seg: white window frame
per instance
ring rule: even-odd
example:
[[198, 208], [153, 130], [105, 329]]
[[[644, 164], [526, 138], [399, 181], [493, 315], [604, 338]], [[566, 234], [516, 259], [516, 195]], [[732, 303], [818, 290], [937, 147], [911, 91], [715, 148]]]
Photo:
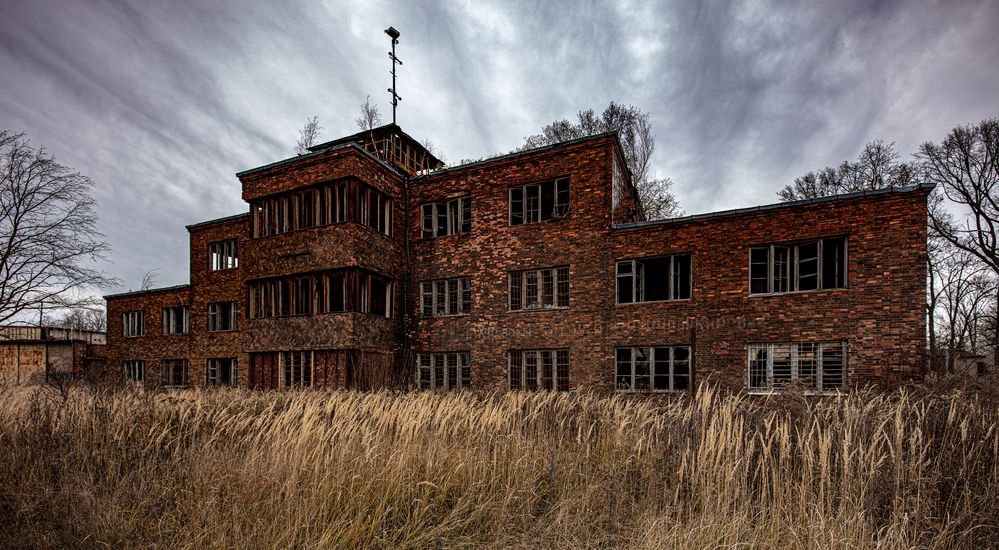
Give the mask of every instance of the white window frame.
[[[514, 312], [565, 309], [570, 308], [571, 290], [571, 273], [568, 265], [554, 267], [514, 271], [508, 272], [508, 295], [507, 300], [508, 312]], [[551, 304], [545, 304], [547, 281], [550, 281], [551, 295]], [[519, 304], [514, 304], [515, 288], [519, 297]], [[560, 291], [564, 287], [564, 306], [561, 299], [562, 295]]]
[[[469, 351], [462, 351], [458, 352], [425, 352], [417, 354], [416, 387], [420, 389], [437, 390], [460, 390], [472, 387], [471, 355]], [[436, 366], [438, 362], [442, 365], [441, 372], [443, 379], [439, 379]]]
[[[849, 264], [849, 238], [845, 237], [826, 237], [785, 244], [774, 244], [749, 247], [748, 262], [748, 287], [749, 295], [754, 297], [761, 296], [843, 290], [849, 288], [848, 272]], [[843, 282], [841, 287], [823, 288], [824, 284], [823, 277], [824, 267], [823, 263], [825, 240], [842, 240], [843, 244], [842, 274]], [[800, 247], [816, 244], [816, 289], [798, 290], [800, 283], [799, 268], [800, 258]], [[752, 255], [755, 250], [767, 251], [767, 292], [753, 292], [753, 266]], [[776, 250], [786, 251], [787, 257], [787, 265], [785, 275], [787, 290], [776, 290], [775, 278]]]
[[[616, 305], [630, 305], [634, 304], [685, 301], [691, 301], [693, 294], [693, 259], [691, 254], [673, 254], [669, 255], [653, 256], [618, 260], [615, 264], [615, 299]], [[670, 279], [667, 283], [667, 298], [663, 300], [644, 300], [645, 295], [646, 279], [645, 274], [639, 272], [639, 265], [646, 260], [664, 259], [668, 258], [670, 262]], [[688, 277], [687, 298], [677, 298], [677, 258], [689, 257], [690, 272]], [[622, 302], [618, 293], [619, 283], [623, 279], [631, 279], [632, 302]], [[631, 273], [621, 273], [622, 265], [630, 265]]]
[[[823, 342], [803, 342], [750, 344], [746, 348], [746, 386], [750, 393], [767, 394], [780, 392], [784, 385], [800, 381], [800, 367], [799, 352], [803, 345], [815, 346], [814, 352], [815, 386], [806, 389], [806, 393], [821, 394], [828, 394], [842, 392], [848, 386], [849, 358], [849, 344], [845, 341], [825, 341]], [[840, 348], [840, 354], [842, 358], [841, 371], [838, 375], [841, 383], [828, 387], [825, 382], [824, 361], [823, 354], [836, 348]], [[775, 355], [774, 351], [777, 346], [788, 346], [790, 354], [790, 360], [788, 382], [775, 385], [774, 359]], [[766, 352], [766, 376], [766, 387], [752, 387], [752, 370], [755, 354], [761, 350]]]
[[[512, 391], [569, 391], [571, 387], [571, 357], [569, 348], [554, 348], [548, 349], [509, 350], [507, 354], [507, 363], [508, 389]], [[527, 365], [529, 360], [534, 363], [535, 373], [532, 387], [528, 383]], [[558, 374], [559, 366], [564, 364], [565, 371], [565, 389], [559, 388], [559, 379]], [[550, 370], [551, 387], [543, 387], [547, 378], [544, 371], [546, 367]], [[516, 388], [514, 387], [515, 365], [519, 371]], [[547, 354], [549, 363], [545, 363], [545, 354]], [[559, 360], [564, 359], [564, 363]]]
[[122, 313], [123, 337], [130, 338], [145, 336], [144, 327], [144, 310], [135, 310]]
[[[284, 351], [279, 353], [279, 362], [280, 386], [282, 389], [303, 388], [313, 387], [315, 382], [315, 376], [314, 351]], [[297, 367], [303, 370], [300, 377], [303, 381], [308, 372], [308, 383], [304, 383], [292, 385], [287, 378], [286, 367], [287, 366], [293, 369]], [[291, 365], [286, 364], [290, 361]]]
[[[189, 310], [187, 306], [172, 306], [170, 307], [164, 307], [162, 311], [162, 330], [164, 335], [183, 335], [189, 333]], [[174, 330], [178, 310], [181, 310], [181, 326], [182, 330], [178, 332]]]
[[229, 362], [230, 376], [230, 382], [227, 387], [238, 387], [238, 358], [210, 358], [206, 360], [206, 386], [217, 387], [227, 386], [221, 383], [221, 372], [224, 361]]
[[[471, 231], [471, 195], [467, 194], [442, 201], [422, 204], [420, 209], [421, 239], [429, 239], [454, 235]], [[442, 217], [445, 221], [443, 234], [437, 234], [441, 228], [440, 221]], [[427, 224], [427, 213], [428, 207], [430, 212], [430, 225]], [[465, 229], [466, 221], [470, 227]]]
[[144, 383], [145, 366], [145, 362], [141, 360], [127, 360], [123, 362], [123, 375], [125, 380], [140, 383]]
[[[547, 221], [555, 221], [567, 218], [571, 210], [571, 180], [569, 176], [564, 176], [540, 182], [514, 186], [508, 189], [508, 225], [512, 227]], [[550, 219], [545, 219], [542, 212], [541, 185], [552, 184], [553, 208]], [[513, 194], [515, 190], [519, 190], [521, 197], [519, 202], [522, 216], [520, 223], [514, 224], [514, 205]], [[566, 202], [560, 202], [559, 186], [561, 182], [566, 182], [565, 196]], [[529, 190], [535, 195], [529, 200]]]
[[[454, 277], [452, 278], [424, 281], [420, 282], [420, 316], [424, 318], [437, 317], [464, 316], [469, 315], [471, 310], [471, 292], [470, 277]], [[452, 288], [454, 288], [457, 296], [457, 304], [456, 309], [451, 301]], [[466, 293], [468, 297], [466, 308]], [[444, 313], [438, 313], [439, 309]], [[442, 292], [440, 286], [444, 287]], [[429, 315], [427, 311], [429, 307]]]
[[[693, 386], [692, 365], [693, 361], [691, 345], [677, 345], [675, 346], [649, 346], [619, 347], [615, 349], [614, 360], [614, 386], [616, 393], [673, 393], [690, 391]], [[649, 360], [649, 389], [636, 389], [636, 358], [639, 350], [646, 350]], [[655, 389], [656, 368], [655, 351], [664, 349], [668, 351], [668, 358], [665, 365], [669, 382], [669, 387], [665, 389]], [[630, 382], [627, 388], [618, 387], [618, 352], [623, 350], [630, 350]], [[687, 377], [687, 387], [678, 389], [676, 385], [676, 375], [675, 371], [676, 363], [687, 362], [687, 375], [679, 375]], [[687, 353], [687, 360], [676, 360], [676, 352], [680, 349], [685, 349]]]
[[226, 240], [210, 243], [208, 247], [209, 271], [220, 271], [234, 269], [238, 268], [238, 243], [237, 239], [228, 239]]

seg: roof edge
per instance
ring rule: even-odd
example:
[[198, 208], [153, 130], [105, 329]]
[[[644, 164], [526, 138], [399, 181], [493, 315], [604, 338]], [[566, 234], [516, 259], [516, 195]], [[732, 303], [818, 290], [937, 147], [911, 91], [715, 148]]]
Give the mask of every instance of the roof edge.
[[232, 221], [240, 218], [249, 216], [249, 212], [243, 212], [243, 213], [227, 216], [199, 222], [185, 226], [187, 230], [204, 226]]
[[931, 191], [936, 185], [929, 183], [921, 183], [913, 186], [897, 187], [848, 193], [815, 198], [784, 202], [745, 208], [734, 209], [667, 219], [613, 224], [611, 229], [622, 230], [635, 229], [703, 220], [750, 214], [769, 211], [782, 210], [807, 205], [840, 202], [884, 195], [905, 194], [921, 191]]
[[120, 293], [106, 295], [102, 296], [105, 300], [110, 299], [135, 296], [149, 294], [159, 293], [179, 290], [192, 287], [188, 282], [187, 284], [183, 284], [166, 287], [135, 291], [131, 291]]
[[308, 159], [316, 158], [326, 154], [351, 149], [357, 151], [398, 175], [404, 177], [408, 176], [398, 168], [387, 163], [363, 148], [355, 142], [347, 142], [317, 151], [299, 155], [236, 173], [236, 177], [241, 179], [245, 176], [252, 175], [285, 165]]

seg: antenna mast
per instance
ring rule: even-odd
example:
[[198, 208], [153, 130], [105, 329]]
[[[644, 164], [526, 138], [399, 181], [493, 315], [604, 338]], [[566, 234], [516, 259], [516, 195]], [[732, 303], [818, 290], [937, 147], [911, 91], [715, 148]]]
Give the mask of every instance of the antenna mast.
[[392, 87], [388, 89], [392, 98], [391, 102], [392, 106], [392, 123], [396, 125], [396, 113], [398, 102], [403, 99], [396, 93], [396, 65], [402, 65], [402, 61], [396, 57], [395, 50], [399, 40], [400, 32], [391, 26], [383, 32], [390, 36], [392, 49], [388, 54], [392, 63], [391, 73], [392, 77]]

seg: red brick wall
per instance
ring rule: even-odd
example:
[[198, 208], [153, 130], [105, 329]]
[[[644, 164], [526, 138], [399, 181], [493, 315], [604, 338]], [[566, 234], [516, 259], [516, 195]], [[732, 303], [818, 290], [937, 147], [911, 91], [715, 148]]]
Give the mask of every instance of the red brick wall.
[[[162, 380], [161, 361], [165, 359], [186, 359], [190, 357], [191, 334], [181, 335], [164, 335], [162, 328], [162, 308], [191, 305], [190, 286], [180, 287], [106, 298], [108, 310], [107, 329], [108, 370], [112, 373], [122, 373], [124, 360], [145, 360], [145, 387], [160, 387]], [[143, 310], [145, 314], [145, 335], [137, 337], [123, 337], [122, 314], [127, 311]]]

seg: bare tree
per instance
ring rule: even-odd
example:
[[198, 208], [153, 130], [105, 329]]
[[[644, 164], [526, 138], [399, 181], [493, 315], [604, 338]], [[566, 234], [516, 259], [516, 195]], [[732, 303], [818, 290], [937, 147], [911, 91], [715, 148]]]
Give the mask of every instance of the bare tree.
[[543, 127], [541, 133], [527, 137], [523, 149], [534, 148], [606, 132], [617, 131], [628, 167], [631, 171], [644, 214], [649, 219], [661, 219], [679, 216], [683, 214], [676, 198], [670, 191], [673, 182], [667, 178], [653, 178], [650, 173], [652, 156], [655, 149], [655, 136], [652, 130], [649, 114], [633, 106], [624, 106], [611, 102], [601, 115], [597, 115], [592, 109], [578, 112], [576, 124], [565, 119], [555, 121]]
[[105, 309], [99, 307], [75, 307], [70, 309], [62, 315], [52, 320], [51, 324], [58, 327], [82, 331], [106, 332], [107, 326]]
[[97, 229], [96, 201], [90, 196], [94, 184], [91, 179], [58, 163], [41, 148], [33, 150], [24, 135], [0, 130], [0, 324], [28, 311], [50, 307], [71, 307], [90, 300], [76, 297], [80, 290], [109, 286], [115, 282], [91, 265], [102, 260], [109, 247]]
[[[920, 166], [920, 173], [926, 181], [936, 184], [943, 194], [959, 211], [956, 217], [944, 209], [931, 209], [929, 214], [931, 230], [954, 246], [975, 256], [990, 270], [993, 277], [999, 276], [999, 119], [986, 119], [977, 125], [954, 128], [940, 144], [929, 142], [923, 144], [916, 156]], [[993, 330], [991, 336], [994, 363], [999, 365], [999, 330]], [[997, 286], [993, 311], [995, 315], [999, 315], [999, 286]], [[991, 323], [993, 327], [999, 326], [999, 317]]]
[[140, 284], [140, 291], [145, 291], [154, 288], [157, 283], [158, 279], [159, 273], [158, 269], [153, 269], [144, 273], [142, 280]]
[[366, 96], [366, 99], [364, 103], [360, 105], [361, 112], [359, 117], [355, 118], [355, 122], [361, 131], [367, 131], [373, 129], [381, 124], [381, 117], [377, 105], [370, 103], [370, 96]]
[[827, 167], [817, 172], [810, 172], [795, 179], [793, 184], [785, 186], [778, 194], [782, 201], [790, 201], [815, 198], [839, 194], [913, 185], [916, 181], [914, 164], [899, 161], [900, 157], [894, 148], [894, 143], [886, 143], [878, 139], [866, 144], [855, 162], [844, 161], [837, 167]]
[[305, 154], [309, 152], [309, 148], [317, 144], [319, 139], [320, 133], [323, 128], [318, 124], [318, 116], [313, 116], [310, 120], [309, 118], [304, 126], [300, 131], [300, 135], [296, 143], [295, 150], [296, 154], [301, 155]]
[[978, 258], [964, 250], [953, 248], [951, 253], [937, 262], [939, 292], [938, 301], [940, 306], [937, 310], [938, 315], [932, 320], [934, 325], [939, 325], [937, 331], [945, 339], [947, 362], [942, 368], [951, 374], [954, 370], [954, 361], [957, 354], [964, 351], [977, 351], [982, 318], [985, 313], [985, 308], [993, 295], [994, 279], [988, 269]]

